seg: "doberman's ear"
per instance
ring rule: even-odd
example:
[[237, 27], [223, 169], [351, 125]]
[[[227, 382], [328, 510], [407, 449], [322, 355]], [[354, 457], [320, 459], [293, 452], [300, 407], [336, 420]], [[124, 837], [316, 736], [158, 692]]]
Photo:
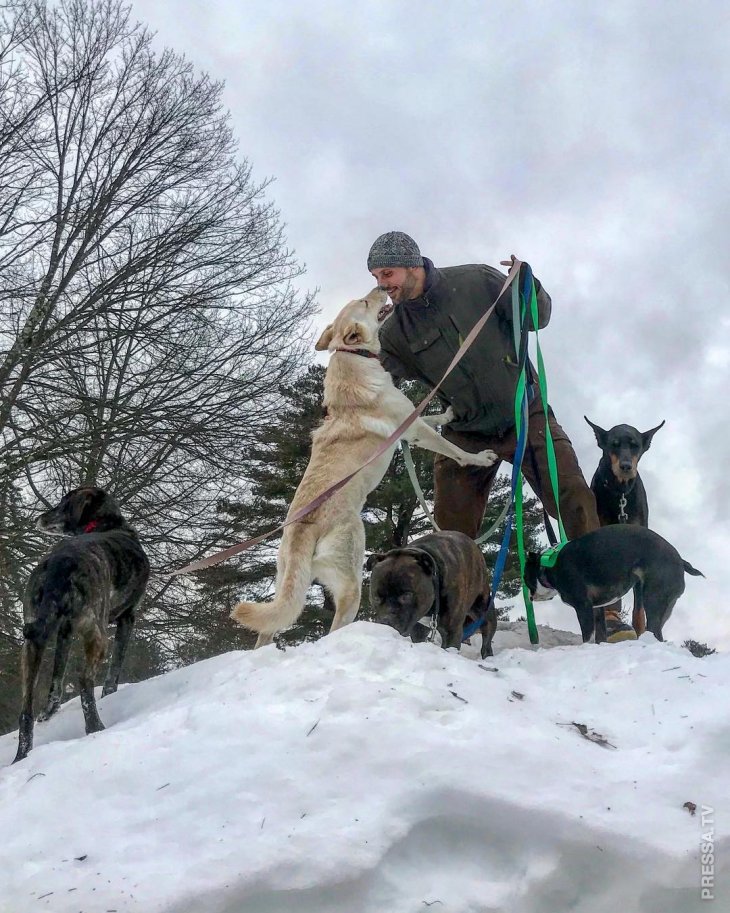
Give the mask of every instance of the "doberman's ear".
[[329, 324], [325, 329], [315, 345], [315, 351], [322, 351], [327, 350], [333, 338], [334, 334], [333, 324]]
[[584, 414], [584, 418], [594, 431], [597, 443], [600, 449], [605, 449], [606, 443], [607, 432], [599, 426], [591, 422]]
[[658, 430], [664, 426], [666, 420], [662, 420], [661, 424], [650, 430], [645, 432], [641, 433], [643, 448], [644, 451], [648, 450], [651, 444], [653, 436]]
[[365, 566], [367, 571], [371, 571], [376, 564], [383, 560], [386, 556], [386, 554], [380, 553], [373, 553], [367, 558]]

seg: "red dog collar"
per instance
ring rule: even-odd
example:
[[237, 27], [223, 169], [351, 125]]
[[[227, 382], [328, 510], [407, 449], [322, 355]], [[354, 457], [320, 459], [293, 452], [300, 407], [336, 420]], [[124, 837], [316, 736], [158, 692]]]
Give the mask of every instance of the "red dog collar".
[[378, 359], [379, 357], [377, 354], [364, 349], [357, 349], [337, 348], [333, 351], [340, 352], [346, 352], [350, 354], [357, 355], [364, 357]]

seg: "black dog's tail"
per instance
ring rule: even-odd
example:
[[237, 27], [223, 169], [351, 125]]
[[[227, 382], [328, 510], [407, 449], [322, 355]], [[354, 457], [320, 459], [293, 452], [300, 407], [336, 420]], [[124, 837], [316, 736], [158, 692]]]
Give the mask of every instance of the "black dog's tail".
[[700, 571], [694, 568], [688, 561], [682, 560], [683, 565], [685, 572], [693, 576], [700, 576], [705, 577], [705, 575]]

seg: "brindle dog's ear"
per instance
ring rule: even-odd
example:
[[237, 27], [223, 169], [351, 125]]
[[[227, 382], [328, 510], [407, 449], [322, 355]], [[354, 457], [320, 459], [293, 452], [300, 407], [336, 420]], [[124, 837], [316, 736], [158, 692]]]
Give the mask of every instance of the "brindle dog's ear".
[[375, 565], [384, 559], [387, 555], [380, 553], [373, 553], [367, 558], [365, 566], [367, 571], [371, 571]]
[[664, 419], [661, 424], [650, 430], [645, 432], [641, 433], [643, 447], [644, 451], [648, 450], [651, 444], [652, 439], [655, 433], [663, 427], [665, 423]]
[[429, 574], [433, 576], [435, 572], [435, 562], [432, 556], [425, 552], [421, 552], [416, 556], [419, 566]]
[[606, 449], [606, 442], [607, 432], [599, 426], [591, 422], [584, 414], [584, 418], [594, 431], [598, 446], [602, 449]]
[[315, 351], [322, 351], [327, 350], [333, 338], [334, 334], [333, 324], [329, 324], [325, 329], [315, 345]]

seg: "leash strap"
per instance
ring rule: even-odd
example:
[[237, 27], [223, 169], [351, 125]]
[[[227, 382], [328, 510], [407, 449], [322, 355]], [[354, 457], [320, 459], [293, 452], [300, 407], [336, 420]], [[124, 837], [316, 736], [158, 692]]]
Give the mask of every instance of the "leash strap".
[[436, 532], [440, 532], [440, 528], [432, 515], [426, 500], [425, 495], [418, 479], [409, 443], [403, 438], [400, 443], [406, 469], [411, 483], [422, 510], [428, 519], [432, 527]]
[[404, 433], [421, 415], [438, 391], [445, 380], [464, 356], [491, 315], [504, 294], [518, 276], [522, 261], [515, 260], [499, 294], [493, 303], [474, 326], [454, 356], [443, 376], [422, 401], [361, 466], [328, 488], [306, 505], [296, 511], [278, 526], [258, 536], [246, 540], [205, 558], [190, 563], [185, 566], [162, 575], [167, 578], [186, 574], [212, 566], [256, 545], [310, 514], [346, 485], [354, 476], [385, 453], [402, 437]]

